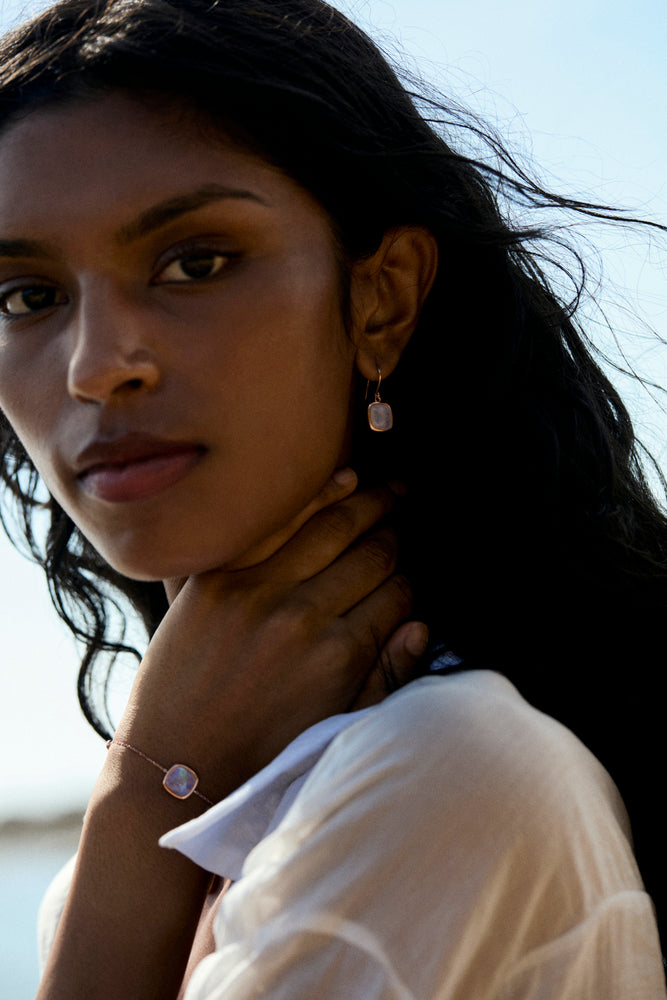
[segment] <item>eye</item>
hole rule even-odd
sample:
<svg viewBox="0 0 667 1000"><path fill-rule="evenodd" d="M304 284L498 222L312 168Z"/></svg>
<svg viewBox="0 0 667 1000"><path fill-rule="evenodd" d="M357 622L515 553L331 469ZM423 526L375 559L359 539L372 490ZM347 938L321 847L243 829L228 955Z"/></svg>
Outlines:
<svg viewBox="0 0 667 1000"><path fill-rule="evenodd" d="M34 285L14 289L0 295L0 312L8 316L26 316L50 309L67 301L64 293L54 285Z"/></svg>
<svg viewBox="0 0 667 1000"><path fill-rule="evenodd" d="M231 255L206 250L199 252L192 252L173 260L162 269L155 279L156 283L178 283L193 282L213 277L224 267Z"/></svg>

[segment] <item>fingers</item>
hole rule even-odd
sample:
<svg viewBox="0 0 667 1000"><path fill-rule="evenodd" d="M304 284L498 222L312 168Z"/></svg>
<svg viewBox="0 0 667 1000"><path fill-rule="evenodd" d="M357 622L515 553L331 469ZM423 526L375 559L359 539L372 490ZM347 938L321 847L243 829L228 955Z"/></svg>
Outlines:
<svg viewBox="0 0 667 1000"><path fill-rule="evenodd" d="M288 537L295 535L301 527L320 511L340 501L351 494L357 486L358 478L354 470L348 467L344 467L335 470L319 492L301 512L290 522Z"/></svg>
<svg viewBox="0 0 667 1000"><path fill-rule="evenodd" d="M262 593L271 600L272 593L284 591L316 576L334 563L336 559L391 511L401 493L400 484L354 492L358 478L351 468L343 468L336 471L310 503L281 531L282 538L273 554L253 565L226 570L217 568L199 576L198 583L220 596L225 593L242 591ZM174 597L181 587L174 586Z"/></svg>
<svg viewBox="0 0 667 1000"><path fill-rule="evenodd" d="M289 547L287 554L288 559L292 549L296 549L294 542L304 525L308 524L320 511L333 508L352 494L357 487L358 479L354 470L348 467L344 467L335 470L331 477L325 483L322 488L311 500L281 531L281 539L272 560L278 567L285 558L284 548Z"/></svg>
<svg viewBox="0 0 667 1000"><path fill-rule="evenodd" d="M426 628L410 621L412 598L409 585L396 571L396 536L389 526L376 527L393 508L399 491L381 488L352 493L358 480L351 470L340 470L286 530L282 546L256 565L232 570L221 569L188 578L151 641L126 711L129 735L166 758L175 732L189 750L189 759L211 764L206 770L214 774L218 761L220 773L242 781L276 754L301 731L328 715L381 700L392 689L412 678ZM197 718L198 726L183 730L183 718ZM223 736L218 732L221 711L229 724Z"/></svg>
<svg viewBox="0 0 667 1000"><path fill-rule="evenodd" d="M400 626L390 635L365 683L351 707L352 710L358 710L380 702L389 694L403 686L415 677L418 664L428 645L429 633L427 626L423 622L411 621Z"/></svg>
<svg viewBox="0 0 667 1000"><path fill-rule="evenodd" d="M297 588L296 593L316 606L326 610L332 617L344 616L360 602L382 585L395 572L397 557L397 541L395 532L390 527L385 526L364 536L349 547L332 563L315 576L305 581Z"/></svg>
<svg viewBox="0 0 667 1000"><path fill-rule="evenodd" d="M412 593L410 585L404 576L396 573L392 575L338 619L342 628L351 638L353 645L362 650L368 668L375 661L393 633L409 618L412 610Z"/></svg>
<svg viewBox="0 0 667 1000"><path fill-rule="evenodd" d="M310 579L330 566L363 535L370 530L390 512L396 502L396 495L388 488L379 487L355 493L318 511L306 521L293 538L272 557L272 569L276 577L296 583Z"/></svg>

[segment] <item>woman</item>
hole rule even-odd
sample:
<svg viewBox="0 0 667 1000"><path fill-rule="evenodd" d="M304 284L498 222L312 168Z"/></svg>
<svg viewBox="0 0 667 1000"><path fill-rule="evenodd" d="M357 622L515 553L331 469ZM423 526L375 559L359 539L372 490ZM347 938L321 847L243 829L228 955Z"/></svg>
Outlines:
<svg viewBox="0 0 667 1000"><path fill-rule="evenodd" d="M151 639L89 807L74 874L48 901L43 932L50 953L39 997L485 997L660 996L664 988L653 910L632 855L659 906L663 886L646 774L660 750L656 686L666 594L667 525L642 476L628 413L584 346L570 307L557 301L529 246L538 231L510 229L497 208L490 181L521 200L554 201L527 181L458 155L428 124L368 38L319 0L66 1L4 41L1 79L0 184L0 401L4 423L4 478L62 615L87 643L79 693L91 723L110 736L92 672L96 653L114 644L106 629L109 604L119 592L141 613ZM42 553L30 529L40 482L49 489L50 532ZM602 760L629 807L633 835L615 786L590 751Z"/></svg>

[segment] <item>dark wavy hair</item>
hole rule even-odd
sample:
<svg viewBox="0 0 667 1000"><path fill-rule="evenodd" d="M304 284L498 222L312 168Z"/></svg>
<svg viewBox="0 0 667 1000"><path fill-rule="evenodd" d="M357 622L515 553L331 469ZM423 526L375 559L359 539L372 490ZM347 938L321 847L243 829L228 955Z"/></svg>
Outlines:
<svg viewBox="0 0 667 1000"><path fill-rule="evenodd" d="M531 209L557 208L567 223L574 213L611 220L623 218L609 209L550 194L526 174L491 130L450 102L403 84L374 44L344 16L319 0L64 0L3 40L0 52L0 128L37 108L121 91L157 107L181 107L274 163L312 193L329 213L345 264L374 251L390 226L426 225L441 248L439 273L410 344L385 390L397 416L391 435L373 435L357 420L352 462L366 480L395 476L409 484L400 524L401 558L415 589L416 613L430 625L435 646L457 653L463 668L490 667L504 672L533 704L562 720L590 746L613 775L629 808L640 867L656 901L664 898L661 821L653 804L663 751L661 682L667 602L667 519L646 482L629 415L575 318L585 279L580 256L564 257L560 229L509 223L510 214L528 218ZM0 414L6 525L12 524L45 572L57 611L86 646L78 687L83 710L97 730L106 735L110 725L93 679L97 653L126 648L109 630L111 605L130 601L151 634L167 608L161 584L127 581L109 568L52 498L44 499L36 472L10 426ZM556 274L571 276L572 295L557 294L553 282ZM49 513L45 540L32 529L37 510ZM471 154L470 137L486 152Z"/></svg>

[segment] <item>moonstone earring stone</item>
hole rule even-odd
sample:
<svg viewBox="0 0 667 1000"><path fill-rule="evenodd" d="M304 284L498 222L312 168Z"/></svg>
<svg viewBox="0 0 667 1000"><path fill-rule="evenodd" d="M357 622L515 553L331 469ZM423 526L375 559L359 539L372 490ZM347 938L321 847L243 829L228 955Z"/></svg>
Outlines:
<svg viewBox="0 0 667 1000"><path fill-rule="evenodd" d="M182 799L188 798L194 792L199 780L197 774L190 768L181 764L174 764L166 773L163 780L163 786L169 794L177 798Z"/></svg>
<svg viewBox="0 0 667 1000"><path fill-rule="evenodd" d="M393 416L391 407L389 404L381 402L373 402L368 407L368 419L370 428L375 431L382 432L389 430L393 425Z"/></svg>

